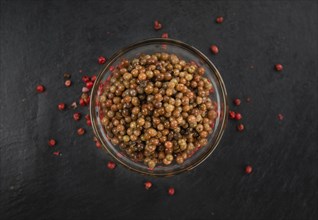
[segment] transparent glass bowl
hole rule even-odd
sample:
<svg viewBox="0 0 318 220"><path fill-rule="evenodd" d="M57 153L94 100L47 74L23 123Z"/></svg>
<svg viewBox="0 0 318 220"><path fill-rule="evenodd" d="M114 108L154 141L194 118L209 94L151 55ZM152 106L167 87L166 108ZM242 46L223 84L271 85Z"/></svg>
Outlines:
<svg viewBox="0 0 318 220"><path fill-rule="evenodd" d="M212 62L202 53L195 48L178 40L158 38L154 38L142 41L126 47L120 50L112 56L106 64L104 69L98 75L91 92L90 113L93 129L96 136L102 145L115 160L131 170L135 171L141 174L146 174L156 176L169 176L193 169L204 161L214 151L222 137L227 121L228 110L226 89L222 78L219 72ZM110 69L118 65L123 58L128 59L132 59L142 54L152 54L157 52L165 52L171 54L175 54L186 62L193 61L200 66L204 67L206 71L204 76L210 80L214 87L214 91L211 95L212 100L217 101L217 108L218 116L215 122L214 128L212 132L208 137L208 144L204 146L197 151L189 158L185 160L183 164L178 164L174 162L167 166L158 164L154 169L150 170L147 165L140 162L136 162L130 159L118 146L114 146L107 137L106 132L101 122L100 111L98 100L100 93L100 89L106 81L111 75Z"/></svg>

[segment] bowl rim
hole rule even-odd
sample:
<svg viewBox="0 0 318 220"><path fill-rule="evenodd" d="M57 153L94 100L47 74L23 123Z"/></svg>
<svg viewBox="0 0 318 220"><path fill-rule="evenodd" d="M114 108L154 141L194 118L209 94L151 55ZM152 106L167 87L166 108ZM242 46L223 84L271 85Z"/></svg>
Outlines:
<svg viewBox="0 0 318 220"><path fill-rule="evenodd" d="M140 174L144 174L152 176L164 177L171 176L192 170L205 161L213 152L217 147L224 133L228 119L227 115L229 110L228 104L228 100L227 91L223 80L220 73L216 67L210 59L200 51L194 47L188 44L181 41L169 38L148 38L129 45L120 49L111 56L105 65L105 66L98 74L92 89L90 93L90 100L89 108L90 116L92 124L93 131L96 137L103 147L114 159L125 167L131 170ZM100 131L97 127L96 119L95 104L95 100L97 93L98 85L103 75L117 58L129 51L130 51L141 46L149 45L155 43L166 43L178 46L194 53L200 57L211 69L215 75L217 79L221 89L220 93L222 93L224 106L223 115L222 121L220 121L221 126L219 131L216 135L215 142L211 143L211 148L196 161L188 166L183 168L179 170L172 171L165 173L157 173L150 171L143 171L130 166L122 161L108 149L107 145L101 137Z"/></svg>

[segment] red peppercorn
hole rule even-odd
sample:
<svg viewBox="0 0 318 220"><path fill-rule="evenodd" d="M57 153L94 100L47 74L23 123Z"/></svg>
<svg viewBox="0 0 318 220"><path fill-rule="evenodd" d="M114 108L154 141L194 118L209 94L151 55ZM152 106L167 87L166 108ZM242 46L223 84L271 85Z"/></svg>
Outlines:
<svg viewBox="0 0 318 220"><path fill-rule="evenodd" d="M222 16L220 16L216 18L216 23L220 24L223 23L224 19Z"/></svg>
<svg viewBox="0 0 318 220"><path fill-rule="evenodd" d="M56 144L56 140L52 139L51 138L48 142L48 144L50 147L54 147Z"/></svg>
<svg viewBox="0 0 318 220"><path fill-rule="evenodd" d="M83 75L82 80L85 84L86 82L90 81L90 78L88 76L84 76Z"/></svg>
<svg viewBox="0 0 318 220"><path fill-rule="evenodd" d="M281 121L285 118L284 117L280 112L277 116L279 118L277 119Z"/></svg>
<svg viewBox="0 0 318 220"><path fill-rule="evenodd" d="M45 92L44 91L45 89L43 85L39 85L36 87L36 91L39 93Z"/></svg>
<svg viewBox="0 0 318 220"><path fill-rule="evenodd" d="M276 71L282 71L283 69L283 65L281 64L276 64L275 67Z"/></svg>
<svg viewBox="0 0 318 220"><path fill-rule="evenodd" d="M75 121L79 121L81 117L81 114L78 112L73 114L73 118Z"/></svg>
<svg viewBox="0 0 318 220"><path fill-rule="evenodd" d="M237 98L233 100L234 105L239 106L241 104L241 100Z"/></svg>
<svg viewBox="0 0 318 220"><path fill-rule="evenodd" d="M237 124L237 130L241 132L244 130L244 125L243 124L239 124L238 126Z"/></svg>
<svg viewBox="0 0 318 220"><path fill-rule="evenodd" d="M94 75L91 77L91 81L94 82L95 82L96 78L97 78L96 75Z"/></svg>
<svg viewBox="0 0 318 220"><path fill-rule="evenodd" d="M88 126L92 126L91 120L87 120L86 122Z"/></svg>
<svg viewBox="0 0 318 220"><path fill-rule="evenodd" d="M110 161L107 163L107 167L112 170L116 167L116 164L114 162Z"/></svg>
<svg viewBox="0 0 318 220"><path fill-rule="evenodd" d="M85 101L84 99L84 101L87 106L90 102L90 98L89 95Z"/></svg>
<svg viewBox="0 0 318 220"><path fill-rule="evenodd" d="M87 83L86 81L86 86L89 90L90 89L93 87L94 83L92 81L88 81Z"/></svg>
<svg viewBox="0 0 318 220"><path fill-rule="evenodd" d="M80 105L82 106L86 106L87 105L83 98L81 98L79 102Z"/></svg>
<svg viewBox="0 0 318 220"><path fill-rule="evenodd" d="M82 90L83 93L89 92L89 89L87 87L83 87Z"/></svg>
<svg viewBox="0 0 318 220"><path fill-rule="evenodd" d="M236 115L237 114L233 111L229 111L229 117L232 119L234 119Z"/></svg>
<svg viewBox="0 0 318 220"><path fill-rule="evenodd" d="M106 62L106 58L102 56L101 55L98 59L98 63L101 64L107 63Z"/></svg>
<svg viewBox="0 0 318 220"><path fill-rule="evenodd" d="M85 132L86 131L82 128L80 128L77 130L77 134L80 136L82 136Z"/></svg>
<svg viewBox="0 0 318 220"><path fill-rule="evenodd" d="M70 87L72 82L70 81L72 80L66 80L65 82L65 86L68 87Z"/></svg>
<svg viewBox="0 0 318 220"><path fill-rule="evenodd" d="M248 174L252 173L252 169L253 170L251 165L247 165L245 168L245 173Z"/></svg>
<svg viewBox="0 0 318 220"><path fill-rule="evenodd" d="M175 189L172 187L171 186L168 190L168 194L172 196L175 194Z"/></svg>
<svg viewBox="0 0 318 220"><path fill-rule="evenodd" d="M100 148L101 147L101 143L98 141L97 140L95 144L97 148Z"/></svg>
<svg viewBox="0 0 318 220"><path fill-rule="evenodd" d="M162 28L162 24L158 22L160 21L156 20L154 23L154 29L156 30L160 30Z"/></svg>
<svg viewBox="0 0 318 220"><path fill-rule="evenodd" d="M211 45L211 47L210 48L213 54L218 54L219 52L219 50L217 46L215 45Z"/></svg>
<svg viewBox="0 0 318 220"><path fill-rule="evenodd" d="M59 104L58 105L58 109L60 110L64 110L65 108L65 103L61 103Z"/></svg>
<svg viewBox="0 0 318 220"><path fill-rule="evenodd" d="M240 113L236 113L235 118L237 120L241 120L242 119L242 115Z"/></svg>
<svg viewBox="0 0 318 220"><path fill-rule="evenodd" d="M147 189L147 190L151 188L152 187L152 183L149 181L148 181L144 183L145 189Z"/></svg>
<svg viewBox="0 0 318 220"><path fill-rule="evenodd" d="M86 114L85 117L86 120L90 120L90 115L88 114Z"/></svg>
<svg viewBox="0 0 318 220"><path fill-rule="evenodd" d="M168 38L168 33L163 33L161 37L164 38Z"/></svg>
<svg viewBox="0 0 318 220"><path fill-rule="evenodd" d="M60 151L57 151L53 152L53 155L56 156L60 156L61 154L61 152Z"/></svg>

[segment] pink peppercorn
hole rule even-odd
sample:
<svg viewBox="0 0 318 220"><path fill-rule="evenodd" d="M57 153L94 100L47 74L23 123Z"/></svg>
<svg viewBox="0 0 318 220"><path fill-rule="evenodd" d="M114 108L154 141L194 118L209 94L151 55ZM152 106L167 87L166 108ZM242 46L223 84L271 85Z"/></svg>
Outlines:
<svg viewBox="0 0 318 220"><path fill-rule="evenodd" d="M216 45L211 45L210 50L211 50L213 54L218 54L219 53L219 49L218 48Z"/></svg>
<svg viewBox="0 0 318 220"><path fill-rule="evenodd" d="M94 83L92 81L88 81L87 83L86 81L86 88L91 89L93 87Z"/></svg>
<svg viewBox="0 0 318 220"><path fill-rule="evenodd" d="M64 84L65 84L66 87L70 87L72 83L71 80L66 80Z"/></svg>
<svg viewBox="0 0 318 220"><path fill-rule="evenodd" d="M77 112L73 114L73 118L75 121L79 121L81 117L81 114L78 112Z"/></svg>
<svg viewBox="0 0 318 220"><path fill-rule="evenodd" d="M247 165L245 168L245 173L248 174L252 173L252 169L253 170L251 165Z"/></svg>
<svg viewBox="0 0 318 220"><path fill-rule="evenodd" d="M91 81L94 82L95 82L96 78L97 78L96 75L94 75L91 77Z"/></svg>
<svg viewBox="0 0 318 220"><path fill-rule="evenodd" d="M168 33L163 33L162 36L162 38L168 38L168 36L169 38Z"/></svg>
<svg viewBox="0 0 318 220"><path fill-rule="evenodd" d="M82 77L82 81L85 83L89 81L90 81L90 80L89 76L86 76L86 75Z"/></svg>
<svg viewBox="0 0 318 220"><path fill-rule="evenodd" d="M79 128L77 131L77 133L80 137L81 136L85 134L85 130L83 128Z"/></svg>
<svg viewBox="0 0 318 220"><path fill-rule="evenodd" d="M173 196L175 193L175 189L172 187L171 186L168 190L168 194L171 196Z"/></svg>
<svg viewBox="0 0 318 220"><path fill-rule="evenodd" d="M220 16L216 18L216 23L220 24L223 23L224 19L222 16Z"/></svg>
<svg viewBox="0 0 318 220"><path fill-rule="evenodd" d="M95 144L97 148L100 148L101 147L101 143L98 141L97 140Z"/></svg>
<svg viewBox="0 0 318 220"><path fill-rule="evenodd" d="M60 151L57 151L53 152L53 155L56 156L60 156L61 154L61 152Z"/></svg>
<svg viewBox="0 0 318 220"><path fill-rule="evenodd" d="M116 167L116 164L114 162L110 161L107 163L107 167L112 170Z"/></svg>
<svg viewBox="0 0 318 220"><path fill-rule="evenodd" d="M36 87L36 91L39 93L45 92L44 91L45 89L43 85L39 85Z"/></svg>
<svg viewBox="0 0 318 220"><path fill-rule="evenodd" d="M283 69L283 65L281 64L276 64L275 67L276 71L282 71Z"/></svg>
<svg viewBox="0 0 318 220"><path fill-rule="evenodd" d="M242 115L240 113L236 113L235 118L237 120L241 120L242 119Z"/></svg>
<svg viewBox="0 0 318 220"><path fill-rule="evenodd" d="M234 105L239 106L241 104L241 100L237 98L233 100Z"/></svg>
<svg viewBox="0 0 318 220"><path fill-rule="evenodd" d="M82 97L79 102L80 105L82 106L86 106L87 104Z"/></svg>
<svg viewBox="0 0 318 220"><path fill-rule="evenodd" d="M237 114L233 111L229 111L229 117L232 119L234 119L236 115Z"/></svg>
<svg viewBox="0 0 318 220"><path fill-rule="evenodd" d="M151 188L152 187L152 183L149 181L148 181L144 183L145 189L147 189L147 190Z"/></svg>
<svg viewBox="0 0 318 220"><path fill-rule="evenodd" d="M92 126L91 120L86 120L86 124L89 126Z"/></svg>
<svg viewBox="0 0 318 220"><path fill-rule="evenodd" d="M160 21L156 20L154 23L154 29L156 30L160 30L162 28L162 24L158 22Z"/></svg>
<svg viewBox="0 0 318 220"><path fill-rule="evenodd" d="M64 104L66 103L62 103L58 104L58 109L60 110L64 110L66 105Z"/></svg>
<svg viewBox="0 0 318 220"><path fill-rule="evenodd" d="M101 55L98 59L98 63L101 64L107 63L106 62L106 58L102 56Z"/></svg>
<svg viewBox="0 0 318 220"><path fill-rule="evenodd" d="M284 118L284 117L281 113L277 115L278 120L282 121Z"/></svg>
<svg viewBox="0 0 318 220"><path fill-rule="evenodd" d="M244 125L243 124L239 124L238 126L237 124L237 130L241 132L245 129Z"/></svg>
<svg viewBox="0 0 318 220"><path fill-rule="evenodd" d="M56 144L56 140L54 139L50 139L48 142L48 144L50 147L54 147Z"/></svg>

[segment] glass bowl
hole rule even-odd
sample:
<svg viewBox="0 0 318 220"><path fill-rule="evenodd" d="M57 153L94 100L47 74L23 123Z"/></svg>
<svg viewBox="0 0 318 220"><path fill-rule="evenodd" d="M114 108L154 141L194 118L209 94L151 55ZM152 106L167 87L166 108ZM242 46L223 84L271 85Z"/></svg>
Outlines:
<svg viewBox="0 0 318 220"><path fill-rule="evenodd" d="M158 38L155 38L142 41L123 48L113 55L106 64L104 68L98 75L91 92L90 113L94 132L97 138L110 155L118 162L128 168L141 174L146 174L154 176L169 176L181 173L193 169L204 161L216 148L224 132L227 121L228 110L226 89L222 78L219 72L212 62L201 52L195 48L178 40ZM165 52L170 54L174 54L188 62L193 61L198 65L204 67L206 71L204 76L210 80L214 88L214 92L210 94L212 100L217 101L217 111L218 115L214 124L213 130L209 135L207 144L199 149L189 158L185 160L183 164L178 164L174 162L169 165L158 165L153 169L149 169L148 166L140 162L132 161L119 146L114 146L107 137L106 132L101 122L101 115L98 101L103 85L111 76L111 70L120 63L123 58L128 59L132 59L141 54L152 54L157 52Z"/></svg>

